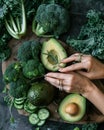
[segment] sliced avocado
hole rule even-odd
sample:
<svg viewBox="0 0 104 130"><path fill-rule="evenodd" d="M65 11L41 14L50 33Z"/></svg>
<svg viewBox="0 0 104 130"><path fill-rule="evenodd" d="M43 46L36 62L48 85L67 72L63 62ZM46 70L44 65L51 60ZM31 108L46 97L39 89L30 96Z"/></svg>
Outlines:
<svg viewBox="0 0 104 130"><path fill-rule="evenodd" d="M60 63L62 59L66 58L67 56L66 50L64 49L60 42L53 38L48 39L50 40L44 42L42 46L41 57L42 62L46 69L53 71L56 71L60 68L58 67L63 67L66 65L62 63Z"/></svg>
<svg viewBox="0 0 104 130"><path fill-rule="evenodd" d="M39 82L37 82L33 83L31 88L29 89L27 97L28 99L33 105L38 106L45 106L50 104L53 100L55 95L55 91L56 91L55 87L51 85L47 82L43 81Z"/></svg>
<svg viewBox="0 0 104 130"><path fill-rule="evenodd" d="M81 120L84 115L86 111L86 99L82 96L79 94L71 94L67 96L61 101L61 102L59 106L59 114L62 119L68 122L76 122L80 120Z"/></svg>

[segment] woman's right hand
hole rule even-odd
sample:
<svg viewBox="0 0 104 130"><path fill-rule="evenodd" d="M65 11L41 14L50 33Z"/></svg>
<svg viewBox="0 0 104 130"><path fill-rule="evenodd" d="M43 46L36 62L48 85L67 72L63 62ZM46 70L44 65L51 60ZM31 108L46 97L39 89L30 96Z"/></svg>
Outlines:
<svg viewBox="0 0 104 130"><path fill-rule="evenodd" d="M79 53L75 53L77 54L74 54L67 58L63 60L62 59L62 63L66 63L77 62L75 63L70 65L64 68L60 68L59 71L62 72L67 72L76 71L81 74L89 78L90 79L104 79L104 64L102 63L101 62L90 55L84 55ZM80 63L79 61L80 59Z"/></svg>

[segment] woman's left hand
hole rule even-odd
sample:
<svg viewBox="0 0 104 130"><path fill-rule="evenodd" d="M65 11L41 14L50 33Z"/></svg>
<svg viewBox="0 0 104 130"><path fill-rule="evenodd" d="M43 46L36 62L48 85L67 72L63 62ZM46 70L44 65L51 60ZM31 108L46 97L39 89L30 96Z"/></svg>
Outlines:
<svg viewBox="0 0 104 130"><path fill-rule="evenodd" d="M49 82L51 84L55 86L61 90L65 90L64 91L69 93L74 92L79 93L83 95L87 93L87 92L91 90L90 89L92 90L91 85L93 88L93 83L87 78L84 76L80 74L75 72L65 73L53 73L51 72L45 75L45 80ZM89 87L90 85L90 88Z"/></svg>
<svg viewBox="0 0 104 130"><path fill-rule="evenodd" d="M68 63L77 62L75 63L63 68L60 68L59 71L63 73L74 71L76 71L90 79L104 79L104 64L102 63L101 62L90 55L85 55L80 53L76 53L67 58L62 60L63 63Z"/></svg>

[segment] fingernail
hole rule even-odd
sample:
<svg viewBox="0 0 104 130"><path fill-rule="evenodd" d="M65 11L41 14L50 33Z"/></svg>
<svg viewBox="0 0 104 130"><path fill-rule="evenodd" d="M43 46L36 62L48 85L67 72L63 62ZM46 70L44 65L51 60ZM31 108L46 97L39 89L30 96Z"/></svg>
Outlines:
<svg viewBox="0 0 104 130"><path fill-rule="evenodd" d="M47 77L43 78L46 80L47 80Z"/></svg>
<svg viewBox="0 0 104 130"><path fill-rule="evenodd" d="M44 77L48 76L48 74L45 74Z"/></svg>
<svg viewBox="0 0 104 130"><path fill-rule="evenodd" d="M62 59L60 63L61 63L65 60L63 58L63 61Z"/></svg>
<svg viewBox="0 0 104 130"><path fill-rule="evenodd" d="M59 71L62 71L64 69L60 68L59 67Z"/></svg>

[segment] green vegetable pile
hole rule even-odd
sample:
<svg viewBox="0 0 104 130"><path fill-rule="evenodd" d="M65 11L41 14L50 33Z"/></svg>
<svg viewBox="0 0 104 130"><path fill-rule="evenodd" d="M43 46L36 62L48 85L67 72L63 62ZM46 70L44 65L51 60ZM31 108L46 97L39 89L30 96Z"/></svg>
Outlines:
<svg viewBox="0 0 104 130"><path fill-rule="evenodd" d="M71 0L30 0L0 0L0 31L0 46L0 60L1 62L8 59L11 54L11 50L9 46L9 43L12 38L19 40L26 35L29 26L32 26L31 31L40 39L39 37L52 37L59 38L68 32L70 27L70 16L69 12L70 8ZM3 75L3 79L6 86L9 85L9 89L7 91L9 98L7 97L4 99L9 99L10 103L10 108L13 104L16 109L24 109L29 115L29 120L31 124L39 126L43 125L49 116L49 111L45 108L41 109L30 102L29 101L29 97L27 100L27 96L30 88L32 87L33 83L41 79L47 71L43 65L40 59L41 50L42 46L40 42L36 40L28 40L24 41L18 49L17 56L17 60L8 65ZM104 17L102 13L94 10L89 10L86 17L88 22L84 25L83 25L77 38L75 39L71 39L70 36L67 39L67 44L73 47L77 51L82 53L89 54L95 57L104 62ZM96 129L98 126L90 125L82 126L82 130L92 129ZM31 91L33 97L35 98L35 94ZM43 88L42 90L40 86L40 89L43 93Z"/></svg>
<svg viewBox="0 0 104 130"><path fill-rule="evenodd" d="M3 76L4 82L5 84L9 84L10 86L9 92L11 96L16 97L14 98L19 98L27 95L25 94L28 92L28 88L30 87L31 80L36 78L40 76L43 76L45 73L45 69L40 60L39 59L39 55L41 50L41 46L40 42L33 40L29 40L31 41L26 41L18 48L17 57L18 61L12 63L8 65L8 66L5 71Z"/></svg>
<svg viewBox="0 0 104 130"><path fill-rule="evenodd" d="M102 13L98 11L93 10L89 10L86 16L87 18L87 22L86 24L82 26L81 30L77 38L78 39L70 39L70 36L67 40L67 43L72 46L75 50L80 52L82 53L89 54L97 58L103 62L104 62L104 17Z"/></svg>
<svg viewBox="0 0 104 130"><path fill-rule="evenodd" d="M49 6L50 7L52 3L55 8L57 5L57 10L50 9L52 12L52 14L50 18L48 15L47 20L49 21L47 21L45 22L51 21L49 22L53 22L49 25L48 32L55 30L54 29L56 25L58 29L57 28L58 33L54 31L54 34L60 35L68 30L68 26L67 26L69 22L67 16L68 18L68 16L65 10L68 10L69 12L70 4L71 0L66 0L68 1L62 0L48 0L50 1L44 0L31 0L33 1L27 0L0 0L0 30L3 30L1 31L0 32L0 62L1 62L8 59L9 58L11 54L11 50L8 44L12 37L18 40L22 38L26 33L27 32L27 28L33 24L34 26L34 17L38 14L36 14L38 7L42 5L43 4L48 4ZM52 16L55 15L55 19L52 20ZM65 13L66 19L65 21L65 18L63 16ZM43 19L43 23L40 23L43 25L45 21ZM56 16L59 12L60 16ZM47 30L47 26L43 29ZM38 17L41 18L41 16ZM39 19L38 20L39 22Z"/></svg>
<svg viewBox="0 0 104 130"><path fill-rule="evenodd" d="M45 74L45 69L43 65L39 59L39 57L41 49L41 43L37 41L33 40L28 40L30 41L24 41L22 45L18 48L17 57L17 61L15 61L9 64L5 71L3 75L3 79L6 86L5 85L6 91L6 96L4 97L5 101L9 104L11 117L11 120L13 120L11 109L13 105L18 111L18 109L21 110L21 109L25 111L29 116L29 122L33 125L35 125L40 126L44 124L46 120L49 116L49 109L48 111L44 105L44 109L41 105L40 107L32 104L31 103L27 96L29 92L30 89L31 91L31 88L36 81L40 79L38 78L42 76ZM41 114L38 114L42 110L47 112L48 114L45 119L42 119L40 118ZM47 92L45 89L43 92L43 88L40 90L44 93L45 90ZM9 89L7 89L7 85L9 85ZM51 102L53 99L53 97L51 97ZM38 117L36 119L34 116L34 115ZM34 89L32 93L35 91ZM44 87L43 86L39 86L41 87ZM45 104L45 102L42 103ZM50 85L49 87L51 88ZM52 95L54 96L53 93ZM43 115L44 117L44 112ZM39 117L37 116L39 115Z"/></svg>

